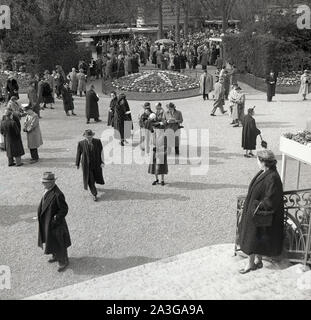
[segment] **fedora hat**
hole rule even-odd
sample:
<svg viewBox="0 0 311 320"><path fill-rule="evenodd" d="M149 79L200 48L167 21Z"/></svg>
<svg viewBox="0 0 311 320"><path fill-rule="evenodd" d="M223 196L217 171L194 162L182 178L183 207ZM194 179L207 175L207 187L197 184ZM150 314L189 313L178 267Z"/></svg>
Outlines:
<svg viewBox="0 0 311 320"><path fill-rule="evenodd" d="M92 130L88 129L90 130L86 130L83 135L85 137L94 137L95 135L95 134Z"/></svg>
<svg viewBox="0 0 311 320"><path fill-rule="evenodd" d="M43 182L54 182L58 179L55 176L55 174L51 172L47 172L43 173L43 176L41 180Z"/></svg>

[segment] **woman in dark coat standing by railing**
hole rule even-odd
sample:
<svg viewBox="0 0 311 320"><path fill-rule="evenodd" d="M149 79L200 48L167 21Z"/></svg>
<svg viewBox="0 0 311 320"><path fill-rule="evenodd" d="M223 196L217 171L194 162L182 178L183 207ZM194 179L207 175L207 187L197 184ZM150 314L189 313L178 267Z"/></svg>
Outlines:
<svg viewBox="0 0 311 320"><path fill-rule="evenodd" d="M261 170L251 182L245 203L240 228L240 246L242 251L249 256L248 262L245 268L239 271L243 274L263 268L262 256L273 257L281 256L283 246L284 217L283 186L276 167L277 161L272 151L268 150L258 151L258 164Z"/></svg>

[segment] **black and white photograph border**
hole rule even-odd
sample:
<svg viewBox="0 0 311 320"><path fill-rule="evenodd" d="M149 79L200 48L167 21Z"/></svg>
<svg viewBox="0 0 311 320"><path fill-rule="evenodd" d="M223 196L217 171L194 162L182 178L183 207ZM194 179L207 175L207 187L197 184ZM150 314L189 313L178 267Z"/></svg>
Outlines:
<svg viewBox="0 0 311 320"><path fill-rule="evenodd" d="M277 0L140 0L44 1L0 0L0 300L125 300L175 301L228 300L311 300L311 68L311 1ZM204 315L202 307L185 305L153 310L154 314ZM114 305L106 314L137 317L145 310Z"/></svg>

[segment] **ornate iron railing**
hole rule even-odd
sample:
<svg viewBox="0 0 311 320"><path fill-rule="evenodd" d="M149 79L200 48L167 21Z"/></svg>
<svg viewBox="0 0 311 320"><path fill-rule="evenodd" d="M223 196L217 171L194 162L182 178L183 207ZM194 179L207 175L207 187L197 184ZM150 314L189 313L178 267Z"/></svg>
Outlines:
<svg viewBox="0 0 311 320"><path fill-rule="evenodd" d="M289 261L296 263L311 264L311 189L307 189L303 190L289 191L284 192L285 223L284 224L285 231L284 248L284 252ZM238 198L237 205L237 219L236 232L235 255L240 249L239 244L240 226L245 200L247 198L242 196Z"/></svg>

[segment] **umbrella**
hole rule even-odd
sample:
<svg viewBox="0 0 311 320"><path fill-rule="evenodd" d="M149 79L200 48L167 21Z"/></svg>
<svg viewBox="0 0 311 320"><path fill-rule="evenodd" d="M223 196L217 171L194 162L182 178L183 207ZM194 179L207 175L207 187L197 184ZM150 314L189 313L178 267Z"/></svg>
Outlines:
<svg viewBox="0 0 311 320"><path fill-rule="evenodd" d="M175 42L169 39L159 39L161 40L158 40L154 43L158 44L169 45L175 44L173 43Z"/></svg>

